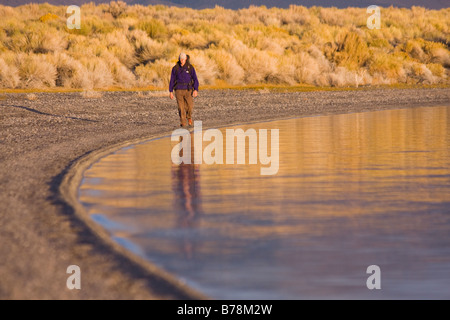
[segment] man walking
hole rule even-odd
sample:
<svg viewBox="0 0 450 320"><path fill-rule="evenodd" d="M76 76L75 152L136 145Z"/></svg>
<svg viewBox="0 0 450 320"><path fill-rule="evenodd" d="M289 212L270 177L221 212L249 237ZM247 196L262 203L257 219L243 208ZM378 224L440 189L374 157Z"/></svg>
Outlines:
<svg viewBox="0 0 450 320"><path fill-rule="evenodd" d="M192 124L193 98L197 97L199 84L194 67L190 63L189 56L182 52L179 56L179 60L176 65L172 69L171 76L169 85L170 99L174 99L173 89L174 89L177 102L180 119L180 125L185 128L186 120L191 127Z"/></svg>

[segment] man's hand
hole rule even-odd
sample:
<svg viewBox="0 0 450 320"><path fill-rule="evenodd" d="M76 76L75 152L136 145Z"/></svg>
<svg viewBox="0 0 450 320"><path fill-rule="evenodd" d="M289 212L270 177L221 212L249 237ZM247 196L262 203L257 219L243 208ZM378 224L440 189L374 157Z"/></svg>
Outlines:
<svg viewBox="0 0 450 320"><path fill-rule="evenodd" d="M173 101L174 97L173 92L170 92L170 99L172 99Z"/></svg>
<svg viewBox="0 0 450 320"><path fill-rule="evenodd" d="M194 90L193 92L193 96L194 98L197 97L198 93L197 90Z"/></svg>

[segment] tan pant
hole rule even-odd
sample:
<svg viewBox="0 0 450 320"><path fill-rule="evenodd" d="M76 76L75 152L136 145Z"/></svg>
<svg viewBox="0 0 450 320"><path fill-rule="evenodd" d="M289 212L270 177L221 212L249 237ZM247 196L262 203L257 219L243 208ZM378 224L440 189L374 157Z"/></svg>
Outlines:
<svg viewBox="0 0 450 320"><path fill-rule="evenodd" d="M192 114L193 106L194 104L192 95L190 90L175 90L175 94L177 102L181 125L185 126L186 124L186 120L192 119Z"/></svg>

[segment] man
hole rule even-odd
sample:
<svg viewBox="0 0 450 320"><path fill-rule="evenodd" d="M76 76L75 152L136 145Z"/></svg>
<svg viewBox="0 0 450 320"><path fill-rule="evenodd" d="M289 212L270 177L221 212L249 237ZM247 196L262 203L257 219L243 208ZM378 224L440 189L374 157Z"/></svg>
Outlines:
<svg viewBox="0 0 450 320"><path fill-rule="evenodd" d="M199 84L194 67L189 63L189 56L182 52L179 56L179 60L176 65L172 69L171 76L169 85L170 99L174 99L173 89L174 89L177 102L181 128L186 126L186 119L190 127L192 124L193 98L197 97Z"/></svg>

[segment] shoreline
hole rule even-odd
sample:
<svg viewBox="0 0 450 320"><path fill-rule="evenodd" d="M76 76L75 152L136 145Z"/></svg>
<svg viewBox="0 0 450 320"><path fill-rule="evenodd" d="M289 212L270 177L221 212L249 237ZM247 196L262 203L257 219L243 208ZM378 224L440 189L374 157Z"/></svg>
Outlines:
<svg viewBox="0 0 450 320"><path fill-rule="evenodd" d="M0 268L0 299L166 299L207 298L189 288L169 274L145 262L146 267L112 240L104 230L89 219L85 219L75 195L85 169L102 156L129 145L167 134L179 126L175 102L166 97L138 97L135 92L105 92L101 98L84 98L79 95L66 93L37 93L36 100L27 100L26 94L15 94L0 101L0 123L3 129L0 134L1 186L0 200L2 204L0 218L2 247L0 252L6 261ZM222 90L200 92L200 97L195 100L194 119L202 120L205 128L275 120L295 117L406 108L430 105L450 105L450 90L446 88L426 89L378 89L367 91L334 91L279 93L262 93ZM66 288L66 267L73 264L79 265L82 271L82 290L71 291Z"/></svg>
<svg viewBox="0 0 450 320"><path fill-rule="evenodd" d="M450 84L446 83L434 84L402 84L368 85L336 87L330 86L322 87L311 85L287 85L268 84L264 84L245 85L241 86L235 85L203 85L201 91L221 91L225 90L246 91L251 91L266 90L273 93L315 92L340 91L360 91L383 90L416 89L414 90L431 89L450 89ZM149 86L147 87L132 87L130 88L116 87L93 89L81 88L66 88L62 87L48 88L41 89L37 88L11 89L8 88L0 90L0 94L11 94L9 95L28 93L72 93L95 92L103 93L112 92L156 92L158 93L163 92L168 94L168 90L160 87Z"/></svg>

